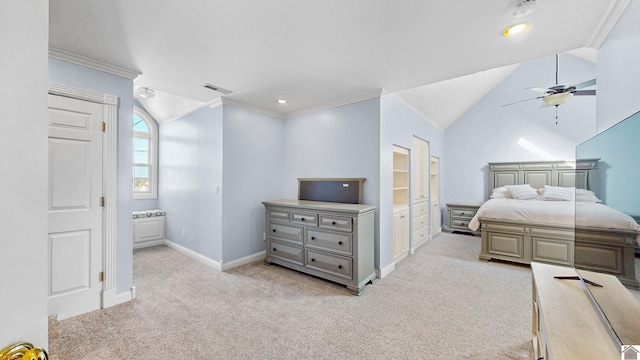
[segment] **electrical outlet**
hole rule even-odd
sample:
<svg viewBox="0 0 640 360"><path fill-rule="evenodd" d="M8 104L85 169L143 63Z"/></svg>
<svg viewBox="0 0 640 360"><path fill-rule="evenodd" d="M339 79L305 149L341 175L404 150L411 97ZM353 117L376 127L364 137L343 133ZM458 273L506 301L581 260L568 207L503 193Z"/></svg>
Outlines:
<svg viewBox="0 0 640 360"><path fill-rule="evenodd" d="M266 233L263 232L263 241L266 241Z"/></svg>

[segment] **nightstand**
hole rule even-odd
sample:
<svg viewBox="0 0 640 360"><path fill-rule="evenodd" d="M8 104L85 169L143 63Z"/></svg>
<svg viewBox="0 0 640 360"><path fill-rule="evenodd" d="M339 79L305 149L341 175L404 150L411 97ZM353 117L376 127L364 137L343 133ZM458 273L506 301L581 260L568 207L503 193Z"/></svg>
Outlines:
<svg viewBox="0 0 640 360"><path fill-rule="evenodd" d="M475 215L481 204L469 204L451 203L447 203L448 222L447 223L443 230L449 232L463 232L472 234L476 236L480 236L480 231L473 231L468 228L468 224Z"/></svg>

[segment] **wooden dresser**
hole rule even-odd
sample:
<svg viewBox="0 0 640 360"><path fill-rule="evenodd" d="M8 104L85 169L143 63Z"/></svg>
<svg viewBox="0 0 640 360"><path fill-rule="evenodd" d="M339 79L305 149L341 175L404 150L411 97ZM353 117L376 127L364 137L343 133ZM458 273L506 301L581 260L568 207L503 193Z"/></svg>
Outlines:
<svg viewBox="0 0 640 360"><path fill-rule="evenodd" d="M565 360L582 359L617 360L621 359L621 345L640 345L640 302L612 275L547 264L531 262L533 278L532 291L532 324L534 359L556 359ZM555 277L573 277L578 275L604 287L597 287L582 284L579 280L562 280ZM592 299L597 300L598 307Z"/></svg>
<svg viewBox="0 0 640 360"><path fill-rule="evenodd" d="M366 284L375 281L376 277L374 266L374 206L368 205L296 200L263 201L265 208L266 251L265 263L273 263L345 285L354 295L360 295L364 290Z"/></svg>

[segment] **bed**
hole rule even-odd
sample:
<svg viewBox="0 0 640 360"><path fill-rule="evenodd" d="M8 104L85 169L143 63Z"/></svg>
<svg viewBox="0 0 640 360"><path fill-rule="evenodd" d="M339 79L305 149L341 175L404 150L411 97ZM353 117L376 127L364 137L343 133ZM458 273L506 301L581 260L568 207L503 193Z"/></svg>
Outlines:
<svg viewBox="0 0 640 360"><path fill-rule="evenodd" d="M640 287L635 275L634 254L640 227L630 216L600 203L597 197L598 159L572 161L489 163L489 193L491 198L480 207L468 227L475 231L479 228L482 234L480 260L500 260L528 264L533 261L568 266L616 275L625 286L632 288ZM510 194L522 190L522 195L518 193L515 199ZM536 197L531 193L531 189L536 192Z"/></svg>

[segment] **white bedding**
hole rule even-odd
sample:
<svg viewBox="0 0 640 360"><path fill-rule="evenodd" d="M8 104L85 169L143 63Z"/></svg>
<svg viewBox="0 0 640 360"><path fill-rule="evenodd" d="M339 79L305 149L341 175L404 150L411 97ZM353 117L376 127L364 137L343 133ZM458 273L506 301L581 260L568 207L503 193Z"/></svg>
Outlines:
<svg viewBox="0 0 640 360"><path fill-rule="evenodd" d="M565 225L573 225L598 228L607 228L640 231L640 227L632 217L608 206L598 203L563 201L551 201L504 199L490 199L481 206L476 214L470 222L468 226L471 230L476 231L480 225L479 217L528 222ZM576 219L576 208L578 215Z"/></svg>

